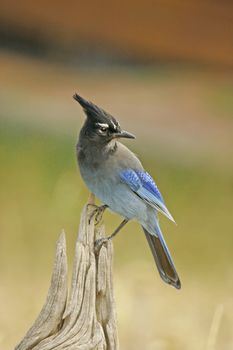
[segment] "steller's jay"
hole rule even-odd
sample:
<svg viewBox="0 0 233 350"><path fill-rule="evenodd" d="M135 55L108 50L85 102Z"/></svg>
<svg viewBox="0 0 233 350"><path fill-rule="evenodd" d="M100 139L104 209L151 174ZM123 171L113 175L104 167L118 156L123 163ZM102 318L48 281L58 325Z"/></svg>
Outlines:
<svg viewBox="0 0 233 350"><path fill-rule="evenodd" d="M127 138L131 139L136 138L130 133L122 130L117 120L108 113L91 102L86 100L76 93L73 97L83 108L86 115L86 119L80 133L77 145L77 158L80 169L81 175L90 191L98 197L103 203L102 210L108 208L122 216L125 219L109 238L112 238L130 219L135 219L141 224L145 234L161 277L164 281L178 289L181 289L181 283L159 225L158 216L159 211L172 221L174 221L166 206L163 198L151 176L146 172L138 158L125 146L119 142L119 138Z"/></svg>

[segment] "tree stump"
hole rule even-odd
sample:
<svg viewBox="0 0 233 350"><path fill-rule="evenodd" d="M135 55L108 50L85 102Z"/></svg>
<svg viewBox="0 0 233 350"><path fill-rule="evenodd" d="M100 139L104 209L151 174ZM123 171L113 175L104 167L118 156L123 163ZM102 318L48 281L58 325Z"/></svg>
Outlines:
<svg viewBox="0 0 233 350"><path fill-rule="evenodd" d="M104 226L95 226L95 216L96 206L88 204L84 208L81 217L79 232L76 243L73 271L70 293L68 298L67 277L67 263L65 233L61 234L57 243L55 261L50 286L45 304L34 323L20 343L16 346L15 350L47 350L51 349L62 350L87 350L91 349L106 350L115 350L119 349L116 319L115 303L114 299L112 270L113 252L112 242L110 241L104 244L96 252L94 245L95 240L104 237Z"/></svg>

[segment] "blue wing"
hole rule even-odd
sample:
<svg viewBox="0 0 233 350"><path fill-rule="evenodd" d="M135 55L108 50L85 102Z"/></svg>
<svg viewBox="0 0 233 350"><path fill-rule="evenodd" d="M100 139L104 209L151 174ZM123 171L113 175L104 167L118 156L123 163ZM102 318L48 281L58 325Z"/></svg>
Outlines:
<svg viewBox="0 0 233 350"><path fill-rule="evenodd" d="M120 176L121 180L130 187L130 189L134 192L151 206L162 213L172 221L175 222L172 216L169 212L166 206L163 198L160 192L153 179L147 172L129 169L124 169L126 170L121 171Z"/></svg>

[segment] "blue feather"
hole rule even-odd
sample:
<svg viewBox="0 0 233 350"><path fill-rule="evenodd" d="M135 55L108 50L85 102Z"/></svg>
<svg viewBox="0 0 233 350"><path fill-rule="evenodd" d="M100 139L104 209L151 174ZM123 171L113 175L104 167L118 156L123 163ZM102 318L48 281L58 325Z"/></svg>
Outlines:
<svg viewBox="0 0 233 350"><path fill-rule="evenodd" d="M143 187L147 189L147 190L153 194L160 200L164 203L164 200L158 188L153 179L148 172L142 171L135 171L141 180L142 184Z"/></svg>
<svg viewBox="0 0 233 350"><path fill-rule="evenodd" d="M120 177L123 182L128 185L133 192L134 192L151 206L162 213L174 222L175 222L172 216L169 212L164 202L164 200L161 194L152 177L146 172L141 170L126 169L120 172Z"/></svg>
<svg viewBox="0 0 233 350"><path fill-rule="evenodd" d="M123 170L120 174L120 177L122 181L129 185L129 186L133 191L137 191L140 187L141 186L141 182L139 177L136 172L130 169L125 169L127 170Z"/></svg>

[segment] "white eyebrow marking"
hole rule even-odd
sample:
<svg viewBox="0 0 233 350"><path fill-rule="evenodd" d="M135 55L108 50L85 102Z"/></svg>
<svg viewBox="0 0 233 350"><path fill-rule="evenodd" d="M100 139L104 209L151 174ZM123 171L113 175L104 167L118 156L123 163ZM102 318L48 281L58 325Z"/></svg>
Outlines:
<svg viewBox="0 0 233 350"><path fill-rule="evenodd" d="M111 123L115 131L117 128L116 124L114 124L114 123L111 119Z"/></svg>
<svg viewBox="0 0 233 350"><path fill-rule="evenodd" d="M109 125L104 123L96 123L96 125L97 125L104 128L109 128Z"/></svg>

